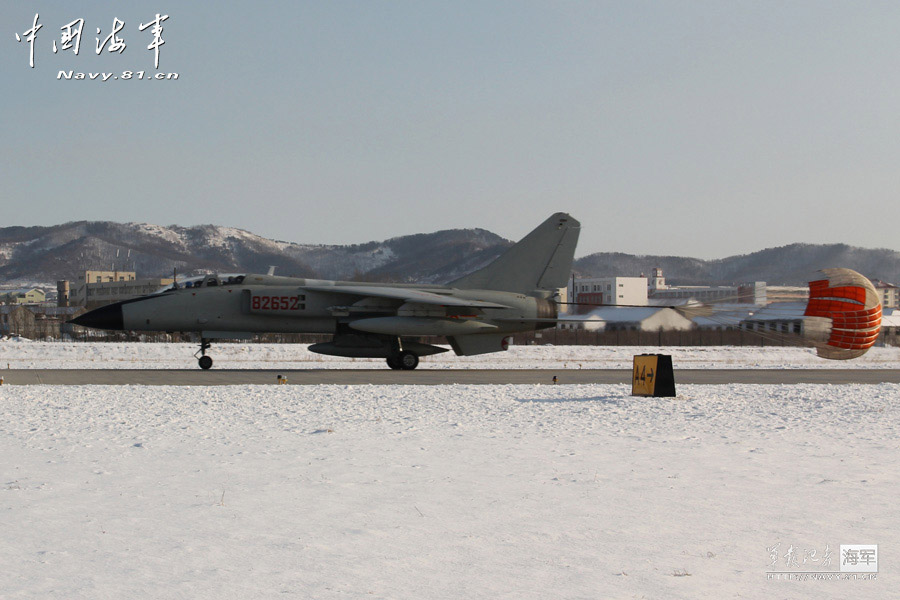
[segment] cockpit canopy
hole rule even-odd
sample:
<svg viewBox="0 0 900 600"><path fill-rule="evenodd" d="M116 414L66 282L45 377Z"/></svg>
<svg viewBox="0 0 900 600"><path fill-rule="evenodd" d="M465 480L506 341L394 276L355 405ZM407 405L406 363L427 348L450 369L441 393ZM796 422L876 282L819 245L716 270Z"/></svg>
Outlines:
<svg viewBox="0 0 900 600"><path fill-rule="evenodd" d="M241 275L236 276L232 275L226 276L208 275L204 277L196 280L190 280L183 282L183 287L188 288L224 286L241 284L244 280L245 276Z"/></svg>
<svg viewBox="0 0 900 600"><path fill-rule="evenodd" d="M161 289L156 293L161 293L178 289L238 285L244 282L245 274L227 274L225 275L211 274L204 275L191 277L180 279L173 283Z"/></svg>

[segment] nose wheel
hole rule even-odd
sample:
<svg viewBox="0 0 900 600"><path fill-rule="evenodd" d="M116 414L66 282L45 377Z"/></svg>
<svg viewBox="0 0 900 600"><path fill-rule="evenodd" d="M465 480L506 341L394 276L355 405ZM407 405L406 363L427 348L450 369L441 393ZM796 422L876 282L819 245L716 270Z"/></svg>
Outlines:
<svg viewBox="0 0 900 600"><path fill-rule="evenodd" d="M210 369L213 363L212 357L206 355L206 350L211 347L211 343L205 338L201 338L201 341L199 353L201 355L198 360L199 367L204 370Z"/></svg>

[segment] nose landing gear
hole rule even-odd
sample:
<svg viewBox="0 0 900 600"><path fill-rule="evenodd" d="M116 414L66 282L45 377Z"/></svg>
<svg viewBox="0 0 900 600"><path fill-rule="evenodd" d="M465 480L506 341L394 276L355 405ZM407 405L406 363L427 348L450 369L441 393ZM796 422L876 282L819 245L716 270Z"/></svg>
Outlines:
<svg viewBox="0 0 900 600"><path fill-rule="evenodd" d="M198 360L199 367L204 370L210 369L213 363L212 357L206 355L206 350L210 348L212 344L205 338L201 338L201 341L199 353L201 355ZM196 352L195 355L196 358Z"/></svg>

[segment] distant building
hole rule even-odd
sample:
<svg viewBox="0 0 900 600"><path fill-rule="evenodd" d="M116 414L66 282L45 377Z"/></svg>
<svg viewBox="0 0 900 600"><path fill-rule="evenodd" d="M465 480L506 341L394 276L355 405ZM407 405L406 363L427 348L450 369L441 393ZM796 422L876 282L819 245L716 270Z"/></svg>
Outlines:
<svg viewBox="0 0 900 600"><path fill-rule="evenodd" d="M31 332L34 328L35 318L33 313L23 306L19 305L5 305L0 307L0 334L5 335L18 335L28 337L27 333Z"/></svg>
<svg viewBox="0 0 900 600"><path fill-rule="evenodd" d="M59 338L62 333L72 333L73 326L67 323L67 321L83 313L85 309L77 307L53 307L30 305L5 305L0 307L0 335L16 335L31 339Z"/></svg>
<svg viewBox="0 0 900 600"><path fill-rule="evenodd" d="M617 306L637 306L679 304L692 300L703 303L724 303L763 306L769 302L766 283L761 281L729 286L672 286L667 284L661 268L654 268L650 277L622 277L576 278L569 285L571 301L590 305ZM583 306L581 312L586 310Z"/></svg>
<svg viewBox="0 0 900 600"><path fill-rule="evenodd" d="M562 329L575 329L591 331L612 331L621 330L644 331L687 331L694 327L693 322L672 308L644 307L621 307L610 306L595 309L585 316L567 316L561 315L558 327Z"/></svg>
<svg viewBox="0 0 900 600"><path fill-rule="evenodd" d="M68 292L67 305L72 306L81 306L89 309L124 300L130 299L155 292L161 288L172 283L173 278L158 278L136 279L136 272L124 271L84 271L79 277L73 288L69 288L69 282L65 281L57 282L58 296L57 304L62 306L64 292Z"/></svg>
<svg viewBox="0 0 900 600"><path fill-rule="evenodd" d="M882 319L882 340L895 346L900 345L900 310L889 308L884 311Z"/></svg>
<svg viewBox="0 0 900 600"><path fill-rule="evenodd" d="M657 289L650 289L649 298L654 301L668 301L693 300L704 303L722 303L764 305L768 302L767 293L767 286L765 282L754 282L735 286L669 286Z"/></svg>
<svg viewBox="0 0 900 600"><path fill-rule="evenodd" d="M647 279L643 277L603 277L601 278L576 278L573 282L574 290L571 296L574 302L599 305L614 305L647 306Z"/></svg>
<svg viewBox="0 0 900 600"><path fill-rule="evenodd" d="M26 289L4 290L0 292L0 303L5 304L13 304L17 305L32 304L39 304L45 302L46 298L45 292L38 288L28 288Z"/></svg>
<svg viewBox="0 0 900 600"><path fill-rule="evenodd" d="M751 304L730 304L719 306L713 309L704 310L704 305L698 305L697 314L692 315L688 312L697 328L704 330L736 330L741 328L741 324L759 310L758 306Z"/></svg>
<svg viewBox="0 0 900 600"><path fill-rule="evenodd" d="M761 333L801 335L804 331L804 314L806 307L806 301L801 302L791 302L773 303L747 316L740 324L741 329Z"/></svg>
<svg viewBox="0 0 900 600"><path fill-rule="evenodd" d="M900 289L898 286L875 279L871 281L879 295L880 299L884 308L900 308Z"/></svg>
<svg viewBox="0 0 900 600"><path fill-rule="evenodd" d="M70 304L70 285L68 281L57 281L57 307L68 307Z"/></svg>
<svg viewBox="0 0 900 600"><path fill-rule="evenodd" d="M136 279L136 273L133 271L96 271L88 270L79 274L76 286L81 286L90 283L108 283L126 281L132 281Z"/></svg>
<svg viewBox="0 0 900 600"><path fill-rule="evenodd" d="M657 267L652 270L652 275L648 282L648 290L652 293L661 290L668 289L668 285L666 285L665 278L663 275L663 270Z"/></svg>
<svg viewBox="0 0 900 600"><path fill-rule="evenodd" d="M809 299L809 288L806 286L773 286L769 285L766 289L768 303L792 302L805 301Z"/></svg>

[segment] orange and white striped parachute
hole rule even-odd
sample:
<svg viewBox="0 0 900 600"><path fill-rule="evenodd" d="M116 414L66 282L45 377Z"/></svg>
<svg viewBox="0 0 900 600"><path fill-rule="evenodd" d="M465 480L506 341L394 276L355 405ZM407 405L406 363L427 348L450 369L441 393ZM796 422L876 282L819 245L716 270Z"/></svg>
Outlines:
<svg viewBox="0 0 900 600"><path fill-rule="evenodd" d="M882 308L879 296L871 282L865 277L855 271L843 268L822 269L826 279L809 282L810 297L804 315L804 334L811 339L816 347L818 355L827 359L847 360L861 356L876 342L881 328Z"/></svg>

